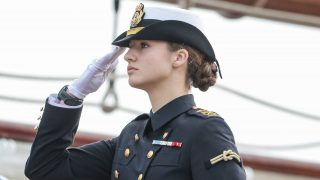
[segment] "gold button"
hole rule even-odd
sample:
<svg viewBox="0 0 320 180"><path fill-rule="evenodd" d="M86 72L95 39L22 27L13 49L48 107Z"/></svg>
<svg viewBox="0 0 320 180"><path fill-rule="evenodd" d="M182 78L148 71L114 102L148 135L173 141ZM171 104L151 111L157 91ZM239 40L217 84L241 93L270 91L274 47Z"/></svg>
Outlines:
<svg viewBox="0 0 320 180"><path fill-rule="evenodd" d="M151 149L147 154L147 158L149 159L152 158L152 157L154 153Z"/></svg>
<svg viewBox="0 0 320 180"><path fill-rule="evenodd" d="M41 120L42 116L40 116L42 115L38 116L37 120Z"/></svg>
<svg viewBox="0 0 320 180"><path fill-rule="evenodd" d="M142 180L143 176L142 172L140 175L139 173L138 180Z"/></svg>
<svg viewBox="0 0 320 180"><path fill-rule="evenodd" d="M130 149L128 148L126 148L124 152L124 155L127 159L130 155Z"/></svg>
<svg viewBox="0 0 320 180"><path fill-rule="evenodd" d="M162 137L164 139L168 136L168 132L165 132Z"/></svg>
<svg viewBox="0 0 320 180"><path fill-rule="evenodd" d="M118 170L115 170L114 172L114 176L117 180L119 178L119 174Z"/></svg>
<svg viewBox="0 0 320 180"><path fill-rule="evenodd" d="M35 125L34 128L34 130L38 130L39 126L40 125Z"/></svg>
<svg viewBox="0 0 320 180"><path fill-rule="evenodd" d="M139 135L137 134L135 134L134 139L136 142L139 140Z"/></svg>

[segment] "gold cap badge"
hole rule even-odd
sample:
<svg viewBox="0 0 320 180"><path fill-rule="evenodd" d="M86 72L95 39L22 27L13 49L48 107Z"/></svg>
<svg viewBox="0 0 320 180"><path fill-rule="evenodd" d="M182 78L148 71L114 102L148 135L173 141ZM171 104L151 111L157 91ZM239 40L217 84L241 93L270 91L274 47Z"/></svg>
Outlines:
<svg viewBox="0 0 320 180"><path fill-rule="evenodd" d="M130 28L134 28L135 27L140 23L143 18L144 14L145 14L143 10L144 8L144 6L141 2L136 8L133 16L131 21Z"/></svg>

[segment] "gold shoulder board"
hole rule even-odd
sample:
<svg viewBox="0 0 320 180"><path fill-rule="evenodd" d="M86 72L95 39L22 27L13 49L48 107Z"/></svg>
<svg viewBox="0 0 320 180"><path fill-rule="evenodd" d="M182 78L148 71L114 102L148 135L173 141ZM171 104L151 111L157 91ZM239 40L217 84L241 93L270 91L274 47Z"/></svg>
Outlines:
<svg viewBox="0 0 320 180"><path fill-rule="evenodd" d="M205 110L206 109L199 108L195 106L193 108L195 111L200 113L206 116L219 116L216 112Z"/></svg>

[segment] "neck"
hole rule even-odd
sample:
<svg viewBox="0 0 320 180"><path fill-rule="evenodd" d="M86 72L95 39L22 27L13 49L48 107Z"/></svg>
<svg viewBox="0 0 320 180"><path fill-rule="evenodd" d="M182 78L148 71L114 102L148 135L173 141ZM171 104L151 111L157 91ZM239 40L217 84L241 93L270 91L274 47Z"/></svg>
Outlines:
<svg viewBox="0 0 320 180"><path fill-rule="evenodd" d="M188 94L186 93L178 93L173 95L173 94L170 95L161 93L157 95L153 94L149 94L149 98L152 106L152 111L155 112L156 112L162 107L173 100L179 97ZM160 96L162 98L157 98Z"/></svg>
<svg viewBox="0 0 320 180"><path fill-rule="evenodd" d="M152 107L152 111L155 112L159 110L162 107L171 101L181 96L189 94L188 93L188 89L184 84L182 85L175 83L171 83L173 84L159 85L158 88L155 85L152 90L147 90ZM177 88L180 87L182 88Z"/></svg>

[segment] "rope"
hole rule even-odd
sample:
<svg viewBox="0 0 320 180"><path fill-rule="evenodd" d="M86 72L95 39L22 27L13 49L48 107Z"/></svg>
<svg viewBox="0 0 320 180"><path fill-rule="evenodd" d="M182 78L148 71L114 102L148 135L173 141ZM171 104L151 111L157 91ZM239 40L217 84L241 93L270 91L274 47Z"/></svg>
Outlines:
<svg viewBox="0 0 320 180"><path fill-rule="evenodd" d="M257 145L242 143L238 143L239 147L246 148L255 149L272 150L296 150L310 148L320 147L320 141L314 141L316 142L311 142L298 144L284 145Z"/></svg>
<svg viewBox="0 0 320 180"><path fill-rule="evenodd" d="M103 97L101 102L100 105L103 111L108 113L114 111L118 106L118 97L117 93L114 88L115 80L117 79L109 79L109 85L107 90ZM111 38L115 39L117 34L118 20L118 12L120 4L120 1L118 0L114 0L114 12L113 31L113 37ZM116 69L113 71L112 71L110 75L114 76L116 73Z"/></svg>
<svg viewBox="0 0 320 180"><path fill-rule="evenodd" d="M118 106L118 96L114 88L114 85L115 81L110 79L109 84L107 91L103 96L102 100L100 104L100 106L104 112L111 112L115 110Z"/></svg>
<svg viewBox="0 0 320 180"><path fill-rule="evenodd" d="M219 85L215 85L220 89L233 94L241 97L255 102L272 108L278 110L293 114L307 118L315 120L319 120L320 118L317 116L307 114L290 109L279 106L253 97L235 90ZM255 149L274 150L283 150L302 149L316 147L320 146L320 141L315 141L317 142L312 142L308 143L291 145L270 146L258 145L247 144L243 143L239 143L240 146L247 148ZM46 103L42 100L38 100L25 98L14 97L4 96L0 95L0 99L11 101L14 101L26 103ZM129 108L118 106L117 105L117 109L126 112L137 115L143 113ZM89 106L94 106L101 107L101 104L89 102L85 102L84 105Z"/></svg>
<svg viewBox="0 0 320 180"><path fill-rule="evenodd" d="M260 99L254 97L236 90L229 88L225 86L220 85L216 85L216 88L218 88L222 90L230 93L240 97L244 99L249 100L258 104L274 109L278 111L287 112L285 113L291 114L297 116L303 117L304 118L313 120L320 121L320 117L316 115L310 114L288 108L282 106Z"/></svg>
<svg viewBox="0 0 320 180"><path fill-rule="evenodd" d="M12 97L0 95L0 99L9 101L13 101L25 103L34 103L39 104L39 103L43 104L46 102L43 100L39 100L26 98ZM118 109L122 111L126 111L125 112L137 115L142 114L142 112L128 108L120 106L117 106L117 110ZM100 104L91 102L85 102L84 105L87 106L94 106L101 107Z"/></svg>
<svg viewBox="0 0 320 180"><path fill-rule="evenodd" d="M0 77L12 78L17 79L36 80L47 81L68 81L76 79L76 77L58 77L42 76L38 76L26 75L22 75L7 73L0 72Z"/></svg>
<svg viewBox="0 0 320 180"><path fill-rule="evenodd" d="M229 93L233 94L242 98L256 103L276 110L308 119L319 121L320 121L320 117L317 115L309 114L289 108L284 107L264 100L254 97L244 93L228 87L221 85L215 85L215 87ZM23 75L12 74L8 73L1 73L0 71L0 77L14 78L21 79L35 80L52 81L69 81L77 78L73 77L51 77ZM118 78L123 78L128 76L126 75L118 75L110 74L112 75L108 77L108 79L112 79L114 80ZM0 96L0 99L14 100L17 101L14 97L10 97ZM35 101L31 99L30 99L26 101L33 102ZM27 99L21 99L23 101ZM100 104L100 105L104 103L104 101Z"/></svg>
<svg viewBox="0 0 320 180"><path fill-rule="evenodd" d="M47 76L41 76L23 75L7 73L0 72L0 77L12 78L17 79L33 80L48 81L71 81L78 78L79 77L65 77ZM108 75L108 79L114 79L127 77L127 75L117 75L113 74L109 76Z"/></svg>

